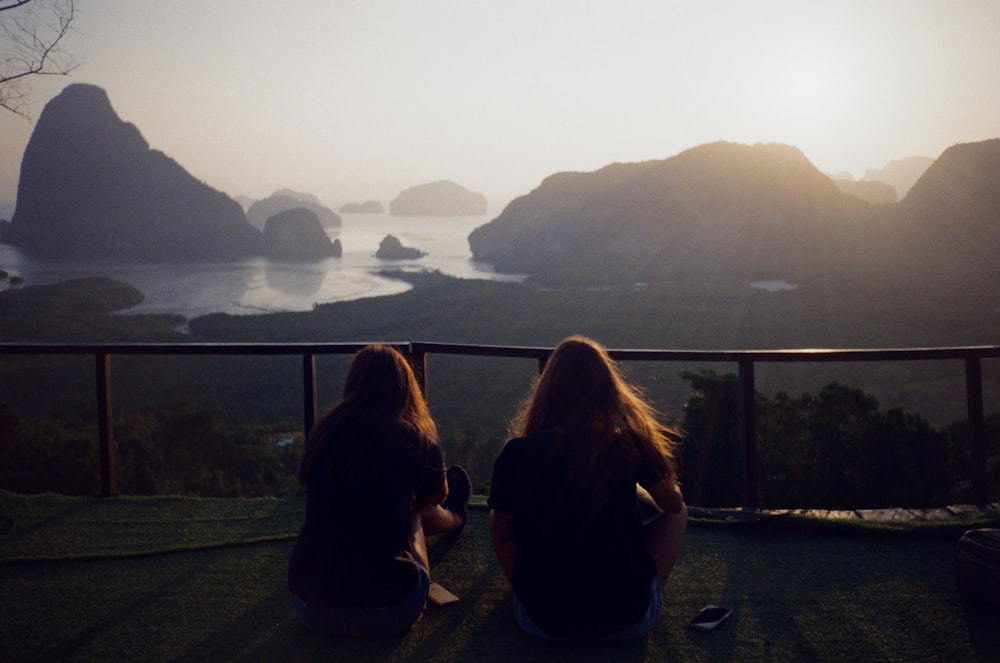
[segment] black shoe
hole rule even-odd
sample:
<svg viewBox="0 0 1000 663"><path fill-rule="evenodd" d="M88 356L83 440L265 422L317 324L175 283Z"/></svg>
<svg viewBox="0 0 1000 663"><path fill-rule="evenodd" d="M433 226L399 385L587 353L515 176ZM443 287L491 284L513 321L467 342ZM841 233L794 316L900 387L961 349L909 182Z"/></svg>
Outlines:
<svg viewBox="0 0 1000 663"><path fill-rule="evenodd" d="M461 467L456 465L448 468L446 476L449 489L449 493L442 506L456 514L461 518L461 524L449 533L454 536L460 535L466 524L469 500L472 492L471 480L467 472Z"/></svg>

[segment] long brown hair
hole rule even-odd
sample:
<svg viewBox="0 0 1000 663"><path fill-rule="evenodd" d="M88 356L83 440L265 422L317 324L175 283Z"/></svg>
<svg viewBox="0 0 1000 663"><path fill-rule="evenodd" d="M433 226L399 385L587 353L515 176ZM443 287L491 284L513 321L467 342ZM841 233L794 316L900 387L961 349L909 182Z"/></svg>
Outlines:
<svg viewBox="0 0 1000 663"><path fill-rule="evenodd" d="M361 349L354 357L347 375L342 399L325 412L307 438L298 476L299 481L304 484L318 459L332 446L335 456L338 444L342 446L346 440L362 431L366 436L376 438L385 431L404 430L419 446L437 442L437 430L412 368L400 352L390 346L375 344ZM363 469L368 464L360 461L353 469ZM379 451L372 447L367 455L374 455ZM364 455L365 449L353 450Z"/></svg>
<svg viewBox="0 0 1000 663"><path fill-rule="evenodd" d="M630 455L636 454L659 465L658 469L670 480L677 481L675 465L677 431L659 423L655 409L642 397L638 389L627 382L606 350L596 342L583 336L571 336L558 344L536 382L531 397L525 402L512 423L512 433L516 436L525 436L547 430L562 434L561 438L579 446L578 453L574 453L575 466L570 470L578 482L589 481L598 499L603 490L602 465L617 454Z"/></svg>

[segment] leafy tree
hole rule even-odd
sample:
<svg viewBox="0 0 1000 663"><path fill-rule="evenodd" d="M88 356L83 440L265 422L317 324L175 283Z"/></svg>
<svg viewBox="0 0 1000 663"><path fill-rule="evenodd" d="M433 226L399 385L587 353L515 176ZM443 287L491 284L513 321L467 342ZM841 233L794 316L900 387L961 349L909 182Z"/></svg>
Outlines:
<svg viewBox="0 0 1000 663"><path fill-rule="evenodd" d="M96 438L96 416L94 412L82 412L64 413L35 422L22 420L15 411L5 404L0 404L0 458L4 459L0 467L0 488L25 493L35 493L49 491L71 494L93 494L99 489L99 479Z"/></svg>
<svg viewBox="0 0 1000 663"><path fill-rule="evenodd" d="M229 426L220 412L196 409L190 402L179 402L171 405L145 409L122 419L116 426L118 442L121 492L147 494L174 494L231 497L285 494L298 490L295 474L302 445L301 437L279 432L289 428L281 426L258 428ZM279 438L294 440L291 444L278 445Z"/></svg>
<svg viewBox="0 0 1000 663"><path fill-rule="evenodd" d="M949 460L952 445L944 431L932 427L920 416L895 407L881 412L877 399L859 389L832 381L815 396L807 392L795 398L781 391L772 399L757 393L759 462L764 504L769 507L842 509L900 507L925 508L949 503L954 476L971 476L970 471L951 472ZM734 506L742 504L743 485L740 386L736 376L703 372L682 374L694 389L687 402L681 476L689 503L702 506Z"/></svg>
<svg viewBox="0 0 1000 663"><path fill-rule="evenodd" d="M741 389L737 376L730 374L719 376L714 371L703 370L698 373L684 371L681 376L690 383L693 390L686 403L684 422L685 439L681 449L681 461L680 476L686 500L691 504L708 507L737 506L743 503L743 476L741 432Z"/></svg>
<svg viewBox="0 0 1000 663"><path fill-rule="evenodd" d="M881 412L876 398L859 389L834 382L824 386L816 397L806 393L796 399L780 392L774 399L760 399L758 436L764 473L764 491L769 507L856 508L913 507L924 508L947 503L951 478L948 469L949 441L943 431L933 428L921 417L897 407Z"/></svg>
<svg viewBox="0 0 1000 663"><path fill-rule="evenodd" d="M973 489L971 480L974 474L974 463L972 449L970 444L971 432L966 421L952 423L946 428L949 439L949 473L957 479L950 496L952 503L973 503ZM988 495L994 499L1000 496L1000 414L995 413L986 417L984 422L986 438L986 474Z"/></svg>
<svg viewBox="0 0 1000 663"><path fill-rule="evenodd" d="M807 504L807 487L800 485L800 479L803 474L806 455L800 451L808 448L810 442L809 419L808 412L811 398L807 393L799 399L780 391L766 406L758 409L758 433L763 440L759 439L759 456L762 467L761 479L763 497L772 507L774 499L783 499L785 503L800 506Z"/></svg>
<svg viewBox="0 0 1000 663"><path fill-rule="evenodd" d="M288 494L300 490L294 478L302 447L301 434L285 433L290 427L275 426L263 428L235 427L228 425L219 413L195 409L191 404L182 402L143 410L117 418L115 423L119 491L125 494L169 494L232 497ZM100 484L97 455L96 414L92 411L47 417L38 421L23 420L7 405L0 403L0 456L4 461L0 468L0 488L23 493L55 492L84 495L96 494Z"/></svg>
<svg viewBox="0 0 1000 663"><path fill-rule="evenodd" d="M877 399L860 390L837 383L831 383L823 387L817 399L803 397L802 402L809 417L809 439L807 461L803 466L804 474L798 479L814 490L811 504L828 508L857 506L865 471L866 452L874 443L869 437L878 407Z"/></svg>
<svg viewBox="0 0 1000 663"><path fill-rule="evenodd" d="M944 505L952 501L949 496L955 475L949 471L949 458L951 454L952 443L945 431L932 427L919 415L906 412L901 407L893 407L879 415L873 437L877 442L877 448L870 450L867 478L872 493L866 497L873 502L922 508Z"/></svg>
<svg viewBox="0 0 1000 663"><path fill-rule="evenodd" d="M70 33L75 14L74 0L0 0L0 108L27 118L25 109L31 92L31 81L33 77L47 75L66 75L75 69L78 63L72 56L62 49L64 39Z"/></svg>

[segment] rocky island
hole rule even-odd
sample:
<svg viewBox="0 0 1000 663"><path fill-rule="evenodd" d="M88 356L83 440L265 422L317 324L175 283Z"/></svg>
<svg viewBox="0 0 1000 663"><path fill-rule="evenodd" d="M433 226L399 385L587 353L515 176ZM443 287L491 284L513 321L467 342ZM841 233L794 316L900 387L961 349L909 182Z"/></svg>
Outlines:
<svg viewBox="0 0 1000 663"><path fill-rule="evenodd" d="M390 234L383 238L375 255L376 258L384 260L409 260L418 259L426 255L427 253L416 248L403 246L398 238Z"/></svg>
<svg viewBox="0 0 1000 663"><path fill-rule="evenodd" d="M468 216L483 215L487 213L487 199L483 194L473 192L451 181L443 180L405 189L390 202L390 214L401 216Z"/></svg>
<svg viewBox="0 0 1000 663"><path fill-rule="evenodd" d="M342 220L337 213L321 204L317 197L311 194L297 192L289 189L280 189L267 198L253 202L247 209L246 215L251 224L258 228L263 229L267 219L281 212L297 208L304 208L309 210L313 213L324 228L341 228Z"/></svg>
<svg viewBox="0 0 1000 663"><path fill-rule="evenodd" d="M361 203L355 202L351 203L347 203L341 206L338 211L343 214L382 214L385 210L383 204L377 200L370 200Z"/></svg>
<svg viewBox="0 0 1000 663"><path fill-rule="evenodd" d="M167 155L151 148L136 127L118 118L104 90L93 85L71 84L46 104L31 135L22 159L15 212L6 230L6 240L36 254L55 255L126 257L163 260L234 259L258 253L260 234L248 221L239 203L193 177Z"/></svg>
<svg viewBox="0 0 1000 663"><path fill-rule="evenodd" d="M268 218L265 223L261 241L262 251L266 256L278 258L315 259L330 257L341 257L342 247L339 239L331 241L325 232L315 212L302 206L283 211Z"/></svg>

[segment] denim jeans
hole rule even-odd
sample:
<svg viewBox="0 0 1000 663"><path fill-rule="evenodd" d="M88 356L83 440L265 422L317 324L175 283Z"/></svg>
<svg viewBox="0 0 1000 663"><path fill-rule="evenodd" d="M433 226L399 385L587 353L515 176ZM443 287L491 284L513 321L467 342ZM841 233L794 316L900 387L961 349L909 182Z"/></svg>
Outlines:
<svg viewBox="0 0 1000 663"><path fill-rule="evenodd" d="M419 570L418 579L409 595L399 602L379 607L354 606L344 607L332 605L310 605L296 596L292 595L292 604L298 617L309 630L326 635L363 638L373 638L397 635L407 632L421 615L427 601L430 584L429 572L418 561L413 560Z"/></svg>

